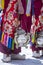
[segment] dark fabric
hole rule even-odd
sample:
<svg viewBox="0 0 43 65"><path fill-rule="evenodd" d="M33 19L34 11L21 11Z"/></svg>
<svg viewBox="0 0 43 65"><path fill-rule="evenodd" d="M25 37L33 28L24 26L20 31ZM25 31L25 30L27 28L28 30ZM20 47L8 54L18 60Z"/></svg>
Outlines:
<svg viewBox="0 0 43 65"><path fill-rule="evenodd" d="M21 26L26 32L30 32L31 24L32 23L31 20L31 16L27 17L24 13L24 15L21 15Z"/></svg>
<svg viewBox="0 0 43 65"><path fill-rule="evenodd" d="M17 53L21 52L21 48L20 47L17 49L16 50L16 45L14 45L14 50L13 51L10 49L9 49L2 44L0 42L0 52L7 54L12 54L10 53L19 54Z"/></svg>
<svg viewBox="0 0 43 65"><path fill-rule="evenodd" d="M24 8L24 13L25 14L21 15L21 26L26 32L30 32L31 24L32 23L31 19L31 15L27 17L26 14L26 6L27 8L26 0L24 1L25 0L21 0Z"/></svg>
<svg viewBox="0 0 43 65"><path fill-rule="evenodd" d="M38 17L41 13L40 11L42 6L42 0L34 0L34 5L35 15L37 19Z"/></svg>
<svg viewBox="0 0 43 65"><path fill-rule="evenodd" d="M30 47L34 53L35 50L36 51L43 50L43 47L36 47L36 44L34 44L31 46Z"/></svg>
<svg viewBox="0 0 43 65"><path fill-rule="evenodd" d="M4 9L4 14L5 12L7 7L10 0L5 0Z"/></svg>

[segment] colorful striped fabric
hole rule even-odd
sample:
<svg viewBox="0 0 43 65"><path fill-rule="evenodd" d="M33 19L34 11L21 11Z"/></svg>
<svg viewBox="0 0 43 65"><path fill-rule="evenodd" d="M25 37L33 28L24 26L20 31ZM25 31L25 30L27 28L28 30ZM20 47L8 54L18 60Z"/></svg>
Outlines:
<svg viewBox="0 0 43 65"><path fill-rule="evenodd" d="M8 48L14 50L14 42L15 44L14 40L15 39L13 39L6 34L3 33L2 36L1 43Z"/></svg>

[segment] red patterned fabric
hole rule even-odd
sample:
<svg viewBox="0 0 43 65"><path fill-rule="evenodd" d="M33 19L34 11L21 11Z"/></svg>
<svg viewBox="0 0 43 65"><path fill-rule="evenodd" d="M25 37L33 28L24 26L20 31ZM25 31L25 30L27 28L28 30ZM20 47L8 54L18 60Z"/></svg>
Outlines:
<svg viewBox="0 0 43 65"><path fill-rule="evenodd" d="M14 35L13 36L15 29L15 18L18 18L18 15L16 9L17 11L17 0L13 0L13 1L9 3L4 16L3 17L3 32L8 34L9 36L13 37Z"/></svg>

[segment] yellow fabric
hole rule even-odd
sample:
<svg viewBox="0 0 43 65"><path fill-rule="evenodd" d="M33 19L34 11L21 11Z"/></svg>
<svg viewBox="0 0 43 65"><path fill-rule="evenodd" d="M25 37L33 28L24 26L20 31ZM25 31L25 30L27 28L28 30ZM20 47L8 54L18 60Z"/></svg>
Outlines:
<svg viewBox="0 0 43 65"><path fill-rule="evenodd" d="M32 43L34 43L34 41L36 40L32 39Z"/></svg>
<svg viewBox="0 0 43 65"><path fill-rule="evenodd" d="M2 35L1 42L5 41L4 40L4 32Z"/></svg>
<svg viewBox="0 0 43 65"><path fill-rule="evenodd" d="M35 36L33 36L32 39L32 43L36 42L35 41Z"/></svg>
<svg viewBox="0 0 43 65"><path fill-rule="evenodd" d="M4 9L4 0L0 0L0 8Z"/></svg>

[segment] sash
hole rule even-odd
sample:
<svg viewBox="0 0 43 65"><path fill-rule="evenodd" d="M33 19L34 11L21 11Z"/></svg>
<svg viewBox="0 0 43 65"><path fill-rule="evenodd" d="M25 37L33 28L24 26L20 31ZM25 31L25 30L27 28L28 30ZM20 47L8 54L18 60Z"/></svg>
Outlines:
<svg viewBox="0 0 43 65"><path fill-rule="evenodd" d="M26 13L27 16L30 16L31 6L31 0L26 0L27 4Z"/></svg>

